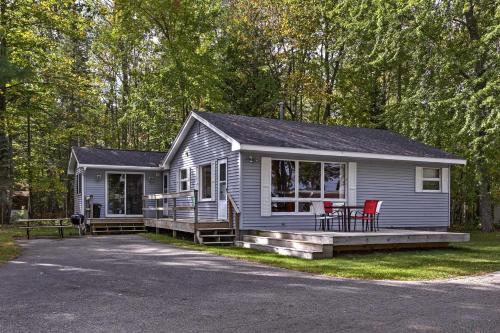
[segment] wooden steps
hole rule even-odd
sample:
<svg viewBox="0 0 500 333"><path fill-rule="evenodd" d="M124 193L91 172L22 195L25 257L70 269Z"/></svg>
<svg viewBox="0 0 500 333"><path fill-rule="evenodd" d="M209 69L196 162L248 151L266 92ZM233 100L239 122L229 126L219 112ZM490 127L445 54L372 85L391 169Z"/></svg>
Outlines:
<svg viewBox="0 0 500 333"><path fill-rule="evenodd" d="M201 228L196 231L196 238L200 244L209 245L233 245L235 238L234 230L231 228L222 228L216 227L218 228Z"/></svg>
<svg viewBox="0 0 500 333"><path fill-rule="evenodd" d="M243 235L243 240L235 242L235 245L240 247L276 253L281 255L301 258L306 259L319 259L333 256L333 246L327 243L325 238L321 236L314 236L300 235L292 233L256 230L252 230L249 235Z"/></svg>
<svg viewBox="0 0 500 333"><path fill-rule="evenodd" d="M95 235L102 234L119 234L134 233L143 232L146 230L142 219L92 219L90 223L90 228L91 234Z"/></svg>
<svg viewBox="0 0 500 333"><path fill-rule="evenodd" d="M281 255L288 256L296 257L304 259L318 259L323 258L323 253L314 251L293 249L293 248L270 245L260 244L251 242L241 241L236 241L235 245L239 247L253 249L268 252L273 252Z"/></svg>

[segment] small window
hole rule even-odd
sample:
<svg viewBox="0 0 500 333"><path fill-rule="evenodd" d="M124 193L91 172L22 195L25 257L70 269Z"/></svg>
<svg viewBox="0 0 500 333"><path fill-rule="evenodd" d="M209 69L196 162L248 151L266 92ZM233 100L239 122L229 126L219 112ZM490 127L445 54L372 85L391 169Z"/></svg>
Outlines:
<svg viewBox="0 0 500 333"><path fill-rule="evenodd" d="M169 193L168 186L168 174L164 174L163 177L163 193Z"/></svg>
<svg viewBox="0 0 500 333"><path fill-rule="evenodd" d="M211 200L212 198L212 168L211 164L207 164L200 167L200 182L201 186L200 191L200 196L201 200Z"/></svg>
<svg viewBox="0 0 500 333"><path fill-rule="evenodd" d="M81 194L82 192L82 175L83 174L79 173L76 178L76 184L77 194Z"/></svg>
<svg viewBox="0 0 500 333"><path fill-rule="evenodd" d="M182 191L188 191L189 189L189 169L187 168L182 168L184 169L180 169L179 176L179 190Z"/></svg>
<svg viewBox="0 0 500 333"><path fill-rule="evenodd" d="M441 191L441 169L437 168L423 168L422 175L422 190L424 191L428 191L432 192L437 191Z"/></svg>

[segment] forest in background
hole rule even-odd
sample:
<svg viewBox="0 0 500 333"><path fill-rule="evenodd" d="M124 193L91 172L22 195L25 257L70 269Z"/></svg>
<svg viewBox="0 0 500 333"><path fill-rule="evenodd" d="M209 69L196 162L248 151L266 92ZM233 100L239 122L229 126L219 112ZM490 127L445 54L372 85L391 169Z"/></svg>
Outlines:
<svg viewBox="0 0 500 333"><path fill-rule="evenodd" d="M452 167L452 223L457 227L482 225L483 230L493 230L492 206L500 201L500 110L499 106L500 10L495 0L426 1L422 0L332 0L326 1L300 0L78 0L0 0L0 201L3 213L2 220L7 223L12 190L28 190L31 195L30 215L65 215L70 213L72 180L66 173L71 146L97 146L117 148L167 151L183 121L192 109L277 118L280 101L284 103L287 120L389 129L464 157L469 162L465 167Z"/></svg>

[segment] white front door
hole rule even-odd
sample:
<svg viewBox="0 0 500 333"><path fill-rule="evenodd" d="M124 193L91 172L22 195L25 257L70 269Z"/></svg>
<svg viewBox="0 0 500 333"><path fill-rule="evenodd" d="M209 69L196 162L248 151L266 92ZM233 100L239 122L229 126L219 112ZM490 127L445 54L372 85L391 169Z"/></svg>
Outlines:
<svg viewBox="0 0 500 333"><path fill-rule="evenodd" d="M218 188L217 186L218 191L217 196L218 215L218 219L223 220L227 220L227 159L217 161Z"/></svg>

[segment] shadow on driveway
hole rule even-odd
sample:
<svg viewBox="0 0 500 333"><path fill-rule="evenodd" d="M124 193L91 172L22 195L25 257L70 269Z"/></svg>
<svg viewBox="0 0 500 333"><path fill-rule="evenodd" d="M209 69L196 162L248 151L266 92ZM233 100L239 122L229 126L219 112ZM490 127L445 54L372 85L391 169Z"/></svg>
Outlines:
<svg viewBox="0 0 500 333"><path fill-rule="evenodd" d="M372 332L497 332L500 325L500 274L446 281L422 282L369 281L330 278L243 262L237 260L151 242L138 236L105 236L57 240L40 239L21 242L24 248L23 256L0 267L0 326L2 332L128 332L132 331L167 332L205 331L232 332L282 331L291 332L322 332L326 331L355 332L363 331Z"/></svg>

